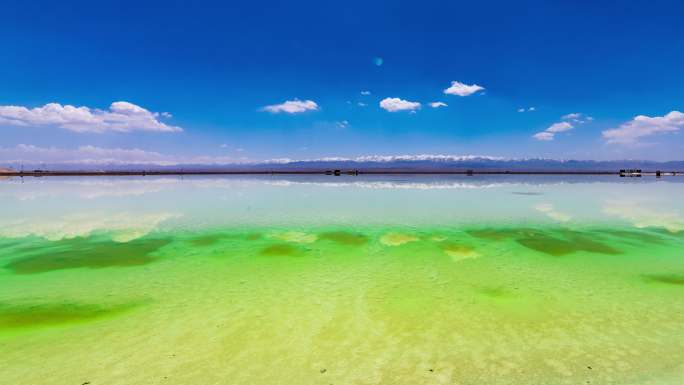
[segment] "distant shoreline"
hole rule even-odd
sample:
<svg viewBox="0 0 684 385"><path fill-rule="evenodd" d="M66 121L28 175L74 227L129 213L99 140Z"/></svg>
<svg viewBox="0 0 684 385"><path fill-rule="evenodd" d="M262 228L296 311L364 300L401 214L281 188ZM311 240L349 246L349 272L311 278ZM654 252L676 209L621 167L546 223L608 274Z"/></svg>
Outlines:
<svg viewBox="0 0 684 385"><path fill-rule="evenodd" d="M46 177L51 176L55 177L64 176L146 176L201 175L318 175L341 176L374 175L464 175L468 176L475 175L589 175L603 176L608 175L632 177L639 176L684 176L684 171L645 171L637 173L614 171L558 171L492 170L280 170L256 171L252 170L208 171L163 170L139 171L51 171L47 170L21 171L0 171L0 172L0 177Z"/></svg>

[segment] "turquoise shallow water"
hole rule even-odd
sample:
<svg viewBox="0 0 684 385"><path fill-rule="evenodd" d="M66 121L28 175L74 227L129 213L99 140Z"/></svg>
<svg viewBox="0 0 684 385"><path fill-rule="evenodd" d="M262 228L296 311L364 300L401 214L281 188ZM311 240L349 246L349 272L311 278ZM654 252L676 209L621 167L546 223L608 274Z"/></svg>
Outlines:
<svg viewBox="0 0 684 385"><path fill-rule="evenodd" d="M0 383L73 384L322 384L681 384L684 380L684 214L679 204L684 188L678 180L536 177L524 178L502 177L466 177L120 178L15 179L0 181L0 197L8 206L0 215L0 355L3 359Z"/></svg>

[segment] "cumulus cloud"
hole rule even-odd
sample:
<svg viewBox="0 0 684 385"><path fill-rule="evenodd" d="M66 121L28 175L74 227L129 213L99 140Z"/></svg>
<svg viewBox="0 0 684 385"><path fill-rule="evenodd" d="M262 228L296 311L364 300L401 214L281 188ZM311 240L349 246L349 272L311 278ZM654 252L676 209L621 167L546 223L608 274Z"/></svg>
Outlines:
<svg viewBox="0 0 684 385"><path fill-rule="evenodd" d="M341 120L343 121L338 121L336 122L336 126L339 128L345 128L349 127L349 122L346 120Z"/></svg>
<svg viewBox="0 0 684 385"><path fill-rule="evenodd" d="M468 96L477 92L485 89L477 84L469 85L456 81L452 81L451 86L443 91L446 94L462 96Z"/></svg>
<svg viewBox="0 0 684 385"><path fill-rule="evenodd" d="M95 109L83 106L79 107L54 103L50 103L43 106L30 109L22 106L0 106L0 125L22 126L29 127L43 127L48 126L57 127L80 133L126 132L137 131L162 132L180 132L182 128L165 124L159 120L160 116L168 119L172 115L168 113L154 113L134 104L123 101L111 103L108 110Z"/></svg>
<svg viewBox="0 0 684 385"><path fill-rule="evenodd" d="M592 117L580 112L575 112L577 113L570 113L562 116L561 119L564 120L582 124L587 122L589 121L593 121L593 117Z"/></svg>
<svg viewBox="0 0 684 385"><path fill-rule="evenodd" d="M549 141L554 140L555 134L563 132L568 131L574 128L573 125L565 121L555 123L550 126L544 131L535 134L533 137L534 138L541 141Z"/></svg>
<svg viewBox="0 0 684 385"><path fill-rule="evenodd" d="M311 100L306 100L302 101L297 99L285 101L284 103L265 106L260 110L272 113L282 113L280 112L291 114L303 113L309 111L314 111L319 110L318 104Z"/></svg>
<svg viewBox="0 0 684 385"><path fill-rule="evenodd" d="M617 128L606 130L602 132L603 137L609 144L636 144L642 138L658 134L675 133L679 131L684 125L684 113L677 111L673 111L663 116L652 117L641 115L637 116L631 120L622 124Z"/></svg>
<svg viewBox="0 0 684 385"><path fill-rule="evenodd" d="M559 122L553 124L546 129L547 132L554 133L564 132L572 129L573 125L567 122Z"/></svg>
<svg viewBox="0 0 684 385"><path fill-rule="evenodd" d="M407 111L414 111L421 108L421 103L417 102L413 102L405 100L398 98L385 98L379 103L380 107L390 112Z"/></svg>
<svg viewBox="0 0 684 385"><path fill-rule="evenodd" d="M446 103L442 102L433 102L428 104L433 108L447 107L448 105Z"/></svg>
<svg viewBox="0 0 684 385"><path fill-rule="evenodd" d="M573 124L582 124L593 120L592 117L580 112L570 113L562 116L561 121L553 124L543 131L535 134L531 137L541 141L551 141L555 139L556 134L572 130L576 126ZM534 111L534 107L530 107L527 111ZM524 108L517 110L520 112L525 112Z"/></svg>
<svg viewBox="0 0 684 385"><path fill-rule="evenodd" d="M521 107L520 109L519 107L517 111L521 113L526 112L532 112L536 110L536 108L532 106L532 107L527 108Z"/></svg>
<svg viewBox="0 0 684 385"><path fill-rule="evenodd" d="M359 102L356 104L360 107L366 107L367 105L367 104L363 102Z"/></svg>
<svg viewBox="0 0 684 385"><path fill-rule="evenodd" d="M533 139L534 138L541 141L549 141L553 140L555 135L553 133L547 132L543 131L545 132L540 132L533 135Z"/></svg>
<svg viewBox="0 0 684 385"><path fill-rule="evenodd" d="M362 91L361 90L360 94L366 96L371 94L371 92L366 90Z"/></svg>

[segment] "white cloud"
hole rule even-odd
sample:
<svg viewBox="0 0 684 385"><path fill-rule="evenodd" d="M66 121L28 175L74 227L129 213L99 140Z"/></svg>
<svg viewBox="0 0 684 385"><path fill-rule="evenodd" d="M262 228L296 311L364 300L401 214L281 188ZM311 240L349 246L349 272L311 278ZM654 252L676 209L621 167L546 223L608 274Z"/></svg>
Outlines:
<svg viewBox="0 0 684 385"><path fill-rule="evenodd" d="M349 122L347 120L344 120L336 122L336 126L339 128L345 128L349 127Z"/></svg>
<svg viewBox="0 0 684 385"><path fill-rule="evenodd" d="M366 107L367 105L368 104L361 102L359 102L356 104L360 107Z"/></svg>
<svg viewBox="0 0 684 385"><path fill-rule="evenodd" d="M518 108L517 112L532 112L536 110L536 108L535 107L531 107L527 108L521 107L522 108Z"/></svg>
<svg viewBox="0 0 684 385"><path fill-rule="evenodd" d="M101 133L110 131L117 132L145 131L156 132L175 132L184 131L180 127L168 125L160 121L159 117L169 118L172 114L166 113L154 113L134 104L122 101L111 103L109 110L92 109L84 106L79 107L50 103L43 106L30 109L22 106L0 106L0 125L24 126L30 127L53 126L81 133Z"/></svg>
<svg viewBox="0 0 684 385"><path fill-rule="evenodd" d="M524 108L520 108L516 111L521 113L526 111L526 109Z"/></svg>
<svg viewBox="0 0 684 385"><path fill-rule="evenodd" d="M446 103L442 102L433 102L431 103L428 104L433 108L446 107L449 106Z"/></svg>
<svg viewBox="0 0 684 385"><path fill-rule="evenodd" d="M534 134L533 137L534 138L541 141L549 141L553 140L555 135L553 133L547 132L541 132Z"/></svg>
<svg viewBox="0 0 684 385"><path fill-rule="evenodd" d="M567 122L559 122L553 124L546 129L546 132L555 133L564 132L572 129L573 125Z"/></svg>
<svg viewBox="0 0 684 385"><path fill-rule="evenodd" d="M536 107L532 106L533 107L529 107L528 110L529 111L535 111L536 109Z"/></svg>
<svg viewBox="0 0 684 385"><path fill-rule="evenodd" d="M484 90L484 88L476 84L471 85L467 85L463 83L456 81L452 81L451 86L443 91L446 94L462 96L468 96L477 92Z"/></svg>
<svg viewBox="0 0 684 385"><path fill-rule="evenodd" d="M664 116L651 117L642 115L637 116L631 120L622 124L617 128L606 130L602 132L603 137L608 143L615 144L636 144L640 138L658 134L671 133L677 133L684 125L684 113L677 111L672 111Z"/></svg>
<svg viewBox="0 0 684 385"><path fill-rule="evenodd" d="M405 111L415 111L421 107L421 103L408 101L398 98L385 98L379 103L380 107L390 112Z"/></svg>
<svg viewBox="0 0 684 385"><path fill-rule="evenodd" d="M229 151L231 150L237 152L243 152L246 150L242 148L235 148L231 149L231 145L230 147L229 145L224 143L225 144L221 144L219 147L223 149L228 149Z"/></svg>
<svg viewBox="0 0 684 385"><path fill-rule="evenodd" d="M555 123L550 126L545 130L537 133L533 135L533 139L534 138L541 141L550 141L554 140L556 134L559 133L568 131L574 128L572 124L566 121L562 121L564 122L559 122Z"/></svg>
<svg viewBox="0 0 684 385"><path fill-rule="evenodd" d="M566 120L573 121L573 122L583 124L589 121L594 121L593 117L592 117L580 112L575 112L577 113L570 113L562 116L561 118L562 120Z"/></svg>
<svg viewBox="0 0 684 385"><path fill-rule="evenodd" d="M303 101L296 99L292 100L288 100L281 104L269 105L262 108L261 110L272 113L280 113L282 112L291 114L302 113L308 111L314 111L319 110L319 106L314 101L310 100L305 100Z"/></svg>
<svg viewBox="0 0 684 385"><path fill-rule="evenodd" d="M362 91L361 90L360 94L366 96L371 94L371 92L366 90Z"/></svg>

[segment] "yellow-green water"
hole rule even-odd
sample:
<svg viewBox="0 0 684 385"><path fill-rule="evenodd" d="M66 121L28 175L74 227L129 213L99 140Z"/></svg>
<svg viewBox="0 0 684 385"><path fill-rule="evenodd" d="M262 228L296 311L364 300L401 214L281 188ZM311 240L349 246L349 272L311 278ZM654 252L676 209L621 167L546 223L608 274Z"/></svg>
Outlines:
<svg viewBox="0 0 684 385"><path fill-rule="evenodd" d="M2 214L0 229L0 384L576 384L684 384L684 230L676 199L684 184L564 183L529 184L512 182L485 188L489 183L445 189L431 179L427 187L415 185L328 185L288 182L229 180L227 186L203 179L140 191L118 181L107 181L102 196L59 195L63 181L0 185L0 193L26 216ZM489 212L499 199L509 200L500 210ZM388 211L385 220L367 214ZM601 206L600 215L581 208ZM454 209L456 220L444 212ZM55 194L34 196L47 190Z"/></svg>

